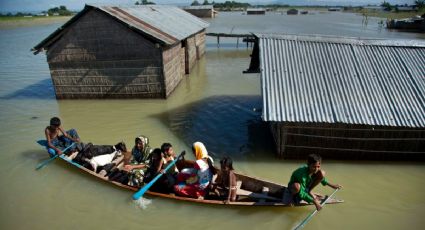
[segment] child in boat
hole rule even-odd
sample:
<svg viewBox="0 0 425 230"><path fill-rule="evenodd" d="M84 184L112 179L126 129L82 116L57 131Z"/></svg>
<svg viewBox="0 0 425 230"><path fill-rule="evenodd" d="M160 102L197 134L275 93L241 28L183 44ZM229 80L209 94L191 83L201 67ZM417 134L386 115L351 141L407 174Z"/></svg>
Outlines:
<svg viewBox="0 0 425 230"><path fill-rule="evenodd" d="M206 194L206 191L213 177L216 173L215 169L213 165L213 160L209 155L203 143L199 142L195 142L193 145L192 150L195 156L196 160L194 168L188 169L184 169L178 174L177 179L177 183L174 187L175 193L181 196L192 197L192 198L203 199Z"/></svg>
<svg viewBox="0 0 425 230"><path fill-rule="evenodd" d="M50 125L45 128L45 134L48 145L48 153L52 156L59 154L59 155L64 153L60 150L72 144L72 142L77 142L81 141L75 129L71 129L65 132L61 125L61 121L58 117L54 117L50 119Z"/></svg>
<svg viewBox="0 0 425 230"><path fill-rule="evenodd" d="M221 172L218 176L213 187L213 191L220 197L225 197L224 202L228 204L231 200L233 203L236 199L236 195L237 189L236 184L237 182L232 163L232 159L228 156L224 157L220 160Z"/></svg>
<svg viewBox="0 0 425 230"><path fill-rule="evenodd" d="M170 143L163 143L161 146L162 158L163 156L162 160L161 173L165 174L164 177L165 177L164 182L167 186L167 190L171 192L173 191L173 187L176 183L177 173L178 175L178 170L175 164L170 167L166 172L164 170L167 166L173 162L176 157L176 155Z"/></svg>
<svg viewBox="0 0 425 230"><path fill-rule="evenodd" d="M343 187L338 184L333 184L327 181L325 177L325 172L321 168L321 157L316 154L309 154L307 160L307 164L299 168L292 173L290 180L288 184L288 188L292 194L294 203L298 203L303 200L309 203L314 203L314 204L319 212L321 209L320 201L311 191L320 183L324 186L328 185L334 189L341 188Z"/></svg>
<svg viewBox="0 0 425 230"><path fill-rule="evenodd" d="M162 173L163 173L163 166L164 162L163 160L164 156L160 148L157 148L153 150L151 160L150 160L148 168L145 174L144 183L148 183L152 180L158 175ZM166 193L169 192L166 177L162 176L151 186L150 190L158 192Z"/></svg>

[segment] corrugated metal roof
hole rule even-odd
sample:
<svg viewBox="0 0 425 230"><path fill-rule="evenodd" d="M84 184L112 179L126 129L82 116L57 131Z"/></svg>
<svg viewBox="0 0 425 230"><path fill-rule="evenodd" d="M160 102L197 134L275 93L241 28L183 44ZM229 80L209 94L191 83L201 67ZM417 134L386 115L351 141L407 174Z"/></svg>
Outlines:
<svg viewBox="0 0 425 230"><path fill-rule="evenodd" d="M421 41L362 39L315 36L278 35L256 34L259 42L261 77L263 101L263 120L268 121L341 123L381 126L425 127L425 42Z"/></svg>
<svg viewBox="0 0 425 230"><path fill-rule="evenodd" d="M160 39L165 43L170 45L182 40L204 29L210 25L208 23L177 7L164 5L142 5L136 6L123 7L111 6L98 6L97 8L145 33Z"/></svg>
<svg viewBox="0 0 425 230"><path fill-rule="evenodd" d="M152 37L162 43L162 44L171 45L201 31L209 26L209 23L175 6L157 5L136 5L124 7L119 6L86 5L84 9L76 15L41 42L32 49L36 53L43 49L48 47L59 38L61 34L65 31L68 26L75 22L90 10L98 9L130 26L134 29Z"/></svg>

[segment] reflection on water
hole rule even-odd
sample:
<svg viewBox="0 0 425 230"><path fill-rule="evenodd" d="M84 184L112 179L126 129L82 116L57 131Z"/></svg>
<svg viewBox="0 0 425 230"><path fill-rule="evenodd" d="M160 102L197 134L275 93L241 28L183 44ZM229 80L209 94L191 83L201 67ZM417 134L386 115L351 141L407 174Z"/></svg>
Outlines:
<svg viewBox="0 0 425 230"><path fill-rule="evenodd" d="M196 141L201 141L206 145L214 158L219 158L225 155L230 155L234 158L239 158L248 154L253 153L253 149L259 149L272 151L271 144L265 146L257 140L259 138L264 141L270 141L271 137L266 125L260 120L260 113L256 112L256 108L261 108L261 96L213 96L170 110L165 111L160 114L155 114L154 117L164 123L175 135L179 137L186 143L193 143Z"/></svg>
<svg viewBox="0 0 425 230"><path fill-rule="evenodd" d="M291 172L303 162L278 160L274 157L274 144L266 125L261 120L260 78L258 74L241 74L249 65L250 50L243 46L236 50L232 39L224 42L220 49L216 49L216 39L207 38L207 53L190 75L183 80L168 100L55 100L45 55L34 55L28 50L61 25L54 24L26 28L0 30L0 119L2 123L0 134L0 179L4 185L0 187L0 229L47 229L106 229L141 228L145 229L188 228L197 228L208 223L206 229L228 228L243 229L291 229L311 212L312 207L298 208L230 208L190 204L158 198L147 197L153 202L145 209L133 208L131 197L133 192L122 190L84 175L64 162L54 161L41 170L35 171L34 167L48 156L34 141L43 138L43 130L52 116L61 116L65 128L76 128L84 141L102 144L113 144L122 139L131 147L135 136L142 134L149 136L152 147L158 147L164 142L171 142L177 151L189 150L192 141L203 141L217 161L222 155L230 155L235 158L234 166L237 171L279 183L287 183ZM403 229L408 226L418 229L425 224L423 195L425 174L425 164L325 161L323 165L329 180L343 184L345 188L336 195L347 202L340 205L327 205L304 229ZM383 30L379 32L375 18L369 18L367 27L362 28L362 16L340 13L333 13L293 16L270 14L263 16L249 16L238 13L220 13L217 19L210 20L209 32L263 32L312 33L368 37L409 38L423 38L423 34L405 33ZM330 188L318 187L320 193L331 194Z"/></svg>

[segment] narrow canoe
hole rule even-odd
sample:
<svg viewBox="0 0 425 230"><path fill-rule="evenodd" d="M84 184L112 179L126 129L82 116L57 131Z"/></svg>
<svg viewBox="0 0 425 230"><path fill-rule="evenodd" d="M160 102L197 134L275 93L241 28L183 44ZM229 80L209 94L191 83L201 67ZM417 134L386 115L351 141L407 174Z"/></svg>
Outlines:
<svg viewBox="0 0 425 230"><path fill-rule="evenodd" d="M291 196L285 185L283 185L261 179L237 173L236 174L238 184L237 201L228 203L224 203L223 200L213 200L205 199L203 200L192 198L178 196L172 193L168 194L161 193L150 191L146 192L149 196L166 198L196 203L237 206L290 206ZM109 178L101 173L97 173L74 162L68 157L64 155L60 155L59 158L64 161L78 168L82 171L102 180L115 185L135 192L141 188L126 185L113 181L109 180ZM193 164L193 161L186 160L183 162L177 162L177 168L181 169ZM122 156L114 160L120 170L123 166L123 156ZM342 200L331 198L327 202L327 204L335 204L345 202ZM299 206L312 205L302 201L301 203L294 206ZM315 194L323 200L327 197L319 194Z"/></svg>

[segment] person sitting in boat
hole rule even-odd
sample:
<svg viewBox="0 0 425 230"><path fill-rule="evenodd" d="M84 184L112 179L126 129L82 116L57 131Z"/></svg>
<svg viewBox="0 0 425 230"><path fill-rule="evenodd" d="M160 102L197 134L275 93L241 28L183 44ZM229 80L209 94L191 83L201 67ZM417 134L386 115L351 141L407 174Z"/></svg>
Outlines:
<svg viewBox="0 0 425 230"><path fill-rule="evenodd" d="M58 117L54 117L50 119L50 125L45 128L45 134L47 142L48 148L48 152L52 158L55 154L60 154L64 153L60 150L72 144L72 142L80 142L80 139L75 129L71 129L65 132L61 125L61 121Z"/></svg>
<svg viewBox="0 0 425 230"><path fill-rule="evenodd" d="M129 172L129 185L139 187L143 185L144 176L148 165L151 158L152 150L149 145L149 139L141 134L140 136L135 138L135 145L132 150L131 155L127 153L124 156L124 170Z"/></svg>
<svg viewBox="0 0 425 230"><path fill-rule="evenodd" d="M209 156L207 151L203 143L199 142L195 142L193 145L192 150L195 156L196 161L193 168L188 169L184 169L178 174L177 179L178 183L174 186L174 190L177 195L195 198L202 199L205 197L207 189L213 177L216 173L215 169L213 165L213 159Z"/></svg>
<svg viewBox="0 0 425 230"><path fill-rule="evenodd" d="M135 138L135 145L132 150L132 163L135 164L147 164L149 161L151 156L152 150L152 149L149 145L149 139L143 135L139 135L141 136Z"/></svg>
<svg viewBox="0 0 425 230"><path fill-rule="evenodd" d="M234 202L236 200L237 190L236 184L237 184L236 176L234 172L232 159L231 158L226 156L227 157L223 157L220 161L220 165L221 169L213 185L213 189L212 189L216 195L222 198L224 198L224 203L229 203L230 201Z"/></svg>
<svg viewBox="0 0 425 230"><path fill-rule="evenodd" d="M292 173L290 180L288 184L288 188L293 196L293 202L297 204L302 200L303 200L309 203L314 203L314 204L319 212L321 209L320 200L311 192L320 182L323 186L327 185L335 189L343 187L338 184L333 184L327 181L325 177L325 172L321 168L321 157L316 154L309 154L307 160L307 164L299 168Z"/></svg>
<svg viewBox="0 0 425 230"><path fill-rule="evenodd" d="M151 161L150 159L149 165L145 174L144 181L144 183L148 183L152 180L158 175L165 172L161 169L163 169L164 160L164 155L161 150L160 148L155 148L152 152ZM167 178L163 176L162 176L151 186L150 190L158 192L166 193L169 192L168 187Z"/></svg>
<svg viewBox="0 0 425 230"><path fill-rule="evenodd" d="M170 192L174 191L173 190L173 186L175 185L177 176L178 170L175 164L174 164L165 172L164 170L167 166L173 162L176 157L176 155L172 146L170 143L163 143L161 146L162 158L163 156L162 160L161 173L165 174L165 183L167 186L167 190Z"/></svg>

